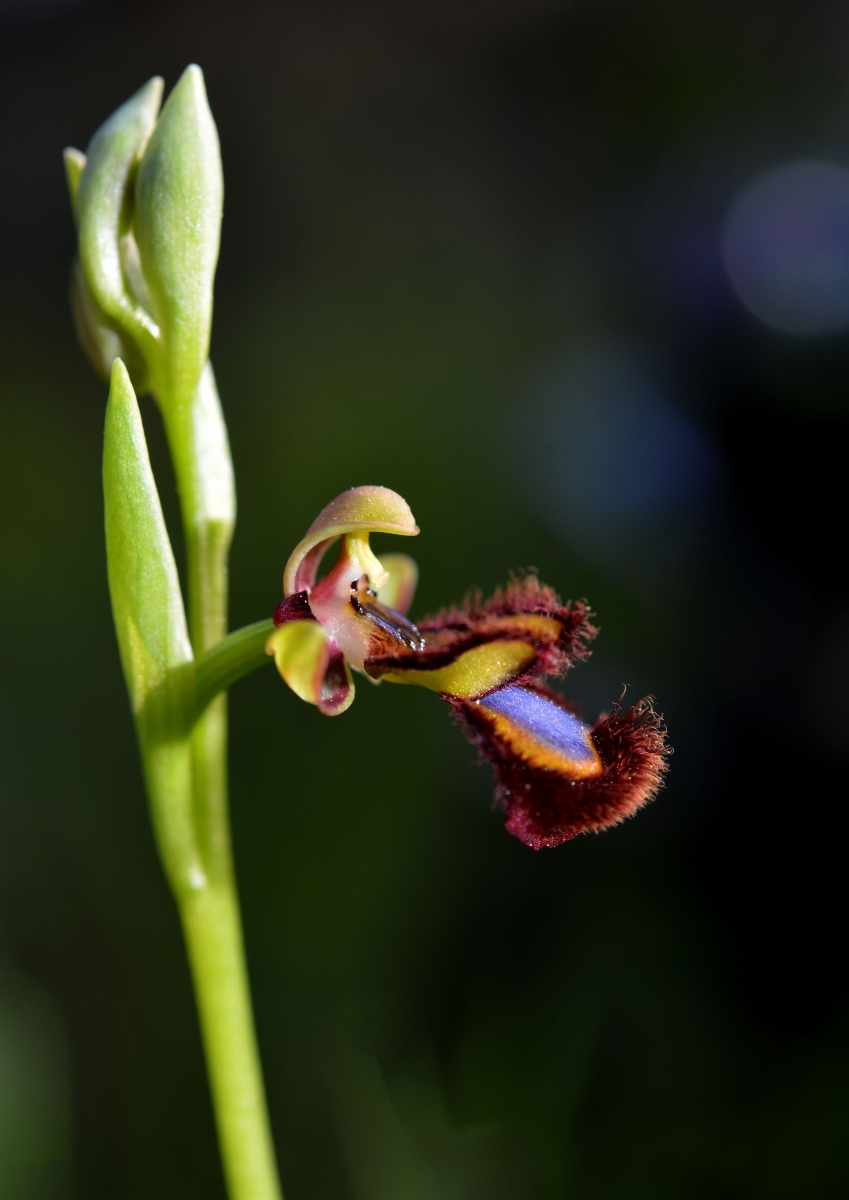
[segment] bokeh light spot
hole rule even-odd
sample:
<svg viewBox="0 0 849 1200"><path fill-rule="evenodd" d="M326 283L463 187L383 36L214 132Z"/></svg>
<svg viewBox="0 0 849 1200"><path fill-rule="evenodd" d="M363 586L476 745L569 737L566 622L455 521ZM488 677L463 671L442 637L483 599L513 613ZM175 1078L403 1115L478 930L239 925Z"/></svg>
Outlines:
<svg viewBox="0 0 849 1200"><path fill-rule="evenodd" d="M752 313L775 329L788 334L811 335L830 333L849 327L849 170L826 161L796 160L758 176L741 191L730 206L722 232L721 247L726 271L737 296Z"/></svg>

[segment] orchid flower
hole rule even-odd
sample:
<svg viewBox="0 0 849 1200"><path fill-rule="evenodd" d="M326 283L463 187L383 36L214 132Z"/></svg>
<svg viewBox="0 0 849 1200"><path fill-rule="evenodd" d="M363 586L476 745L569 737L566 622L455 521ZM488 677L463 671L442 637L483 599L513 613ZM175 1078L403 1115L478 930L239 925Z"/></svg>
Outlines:
<svg viewBox="0 0 849 1200"><path fill-rule="evenodd" d="M586 831L600 831L632 815L657 794L666 766L665 730L648 697L625 712L616 704L592 726L581 721L568 701L543 683L545 677L562 677L571 666L589 657L588 644L596 634L585 602L562 603L556 592L531 575L512 581L486 601L473 593L462 605L413 622L408 617L419 573L413 559L401 553L376 557L368 541L372 531L410 536L420 533L406 500L385 487L355 487L341 494L322 510L290 557L284 573L284 598L274 613L275 630L265 646L285 681L298 696L329 716L342 714L354 700L354 671L376 682L415 684L433 690L446 702L471 741L493 766L509 832L534 849L556 846ZM342 540L338 558L326 576L317 578L323 556L337 540Z"/></svg>

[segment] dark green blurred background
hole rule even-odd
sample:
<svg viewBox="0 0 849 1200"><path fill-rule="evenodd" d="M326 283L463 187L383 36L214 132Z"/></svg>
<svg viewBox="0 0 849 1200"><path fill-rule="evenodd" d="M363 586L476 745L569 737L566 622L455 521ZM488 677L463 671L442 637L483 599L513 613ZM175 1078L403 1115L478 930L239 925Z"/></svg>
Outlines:
<svg viewBox="0 0 849 1200"><path fill-rule="evenodd" d="M849 609L845 592L849 265L849 4L468 0L392 3L1 0L0 59L0 1200L222 1200L223 1190L190 987L174 909L155 856L111 623L105 577L99 466L105 393L74 343L65 290L74 239L60 160L154 72L171 86L189 60L202 64L222 141L227 196L212 348L236 461L240 511L232 562L234 626L271 615L288 553L320 507L347 486L379 482L403 493L421 525L419 614L531 564L566 596L589 598L602 630L595 655L567 684L591 719L628 685L631 699L655 692L677 753L660 801L627 827L535 855L503 833L489 777L431 694L363 686L345 718L328 722L293 697L269 668L231 693L233 826L258 1024L286 1200L830 1200L849 1193L849 1051L844 925ZM814 173L747 226L725 215L753 178L803 158L836 165L834 196ZM759 269L753 244L762 231L788 289L755 317L729 282ZM177 513L158 415L148 399L143 411L171 529Z"/></svg>

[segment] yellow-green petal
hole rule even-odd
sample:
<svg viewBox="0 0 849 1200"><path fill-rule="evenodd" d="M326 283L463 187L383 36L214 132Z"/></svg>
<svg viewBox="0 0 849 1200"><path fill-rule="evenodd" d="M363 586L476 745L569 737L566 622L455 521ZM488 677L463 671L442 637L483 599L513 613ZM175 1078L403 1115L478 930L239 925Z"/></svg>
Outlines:
<svg viewBox="0 0 849 1200"><path fill-rule="evenodd" d="M308 703L317 704L327 657L327 637L321 625L314 621L306 620L296 620L287 622L275 630L266 643L266 653L273 656L280 675L297 696Z"/></svg>
<svg viewBox="0 0 849 1200"><path fill-rule="evenodd" d="M381 556L380 562L388 578L378 589L378 599L380 603L389 608L406 615L411 607L418 580L419 571L415 560L403 553L389 553Z"/></svg>

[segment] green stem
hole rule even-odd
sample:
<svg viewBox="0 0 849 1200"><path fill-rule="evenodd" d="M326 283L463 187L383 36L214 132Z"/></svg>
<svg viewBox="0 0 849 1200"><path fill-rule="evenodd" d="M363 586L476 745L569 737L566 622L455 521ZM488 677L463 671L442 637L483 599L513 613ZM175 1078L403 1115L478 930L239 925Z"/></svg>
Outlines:
<svg viewBox="0 0 849 1200"><path fill-rule="evenodd" d="M208 885L182 900L181 912L199 1012L226 1181L231 1200L281 1200L254 1030L237 897L232 884Z"/></svg>
<svg viewBox="0 0 849 1200"><path fill-rule="evenodd" d="M226 636L196 661L195 688L196 711L200 714L219 692L226 690L244 676L272 661L265 651L266 641L275 628L272 620L263 620L242 628Z"/></svg>
<svg viewBox="0 0 849 1200"><path fill-rule="evenodd" d="M281 1200L253 1018L230 839L227 779L227 697L201 683L204 697L191 737L193 821L203 864L203 878L190 886L175 886L196 994L222 1159L230 1200ZM193 397L169 396L162 406L180 493L188 563L189 625L196 662L204 662L225 639L227 623L228 555L235 514L233 478L226 432L212 369L208 363Z"/></svg>

